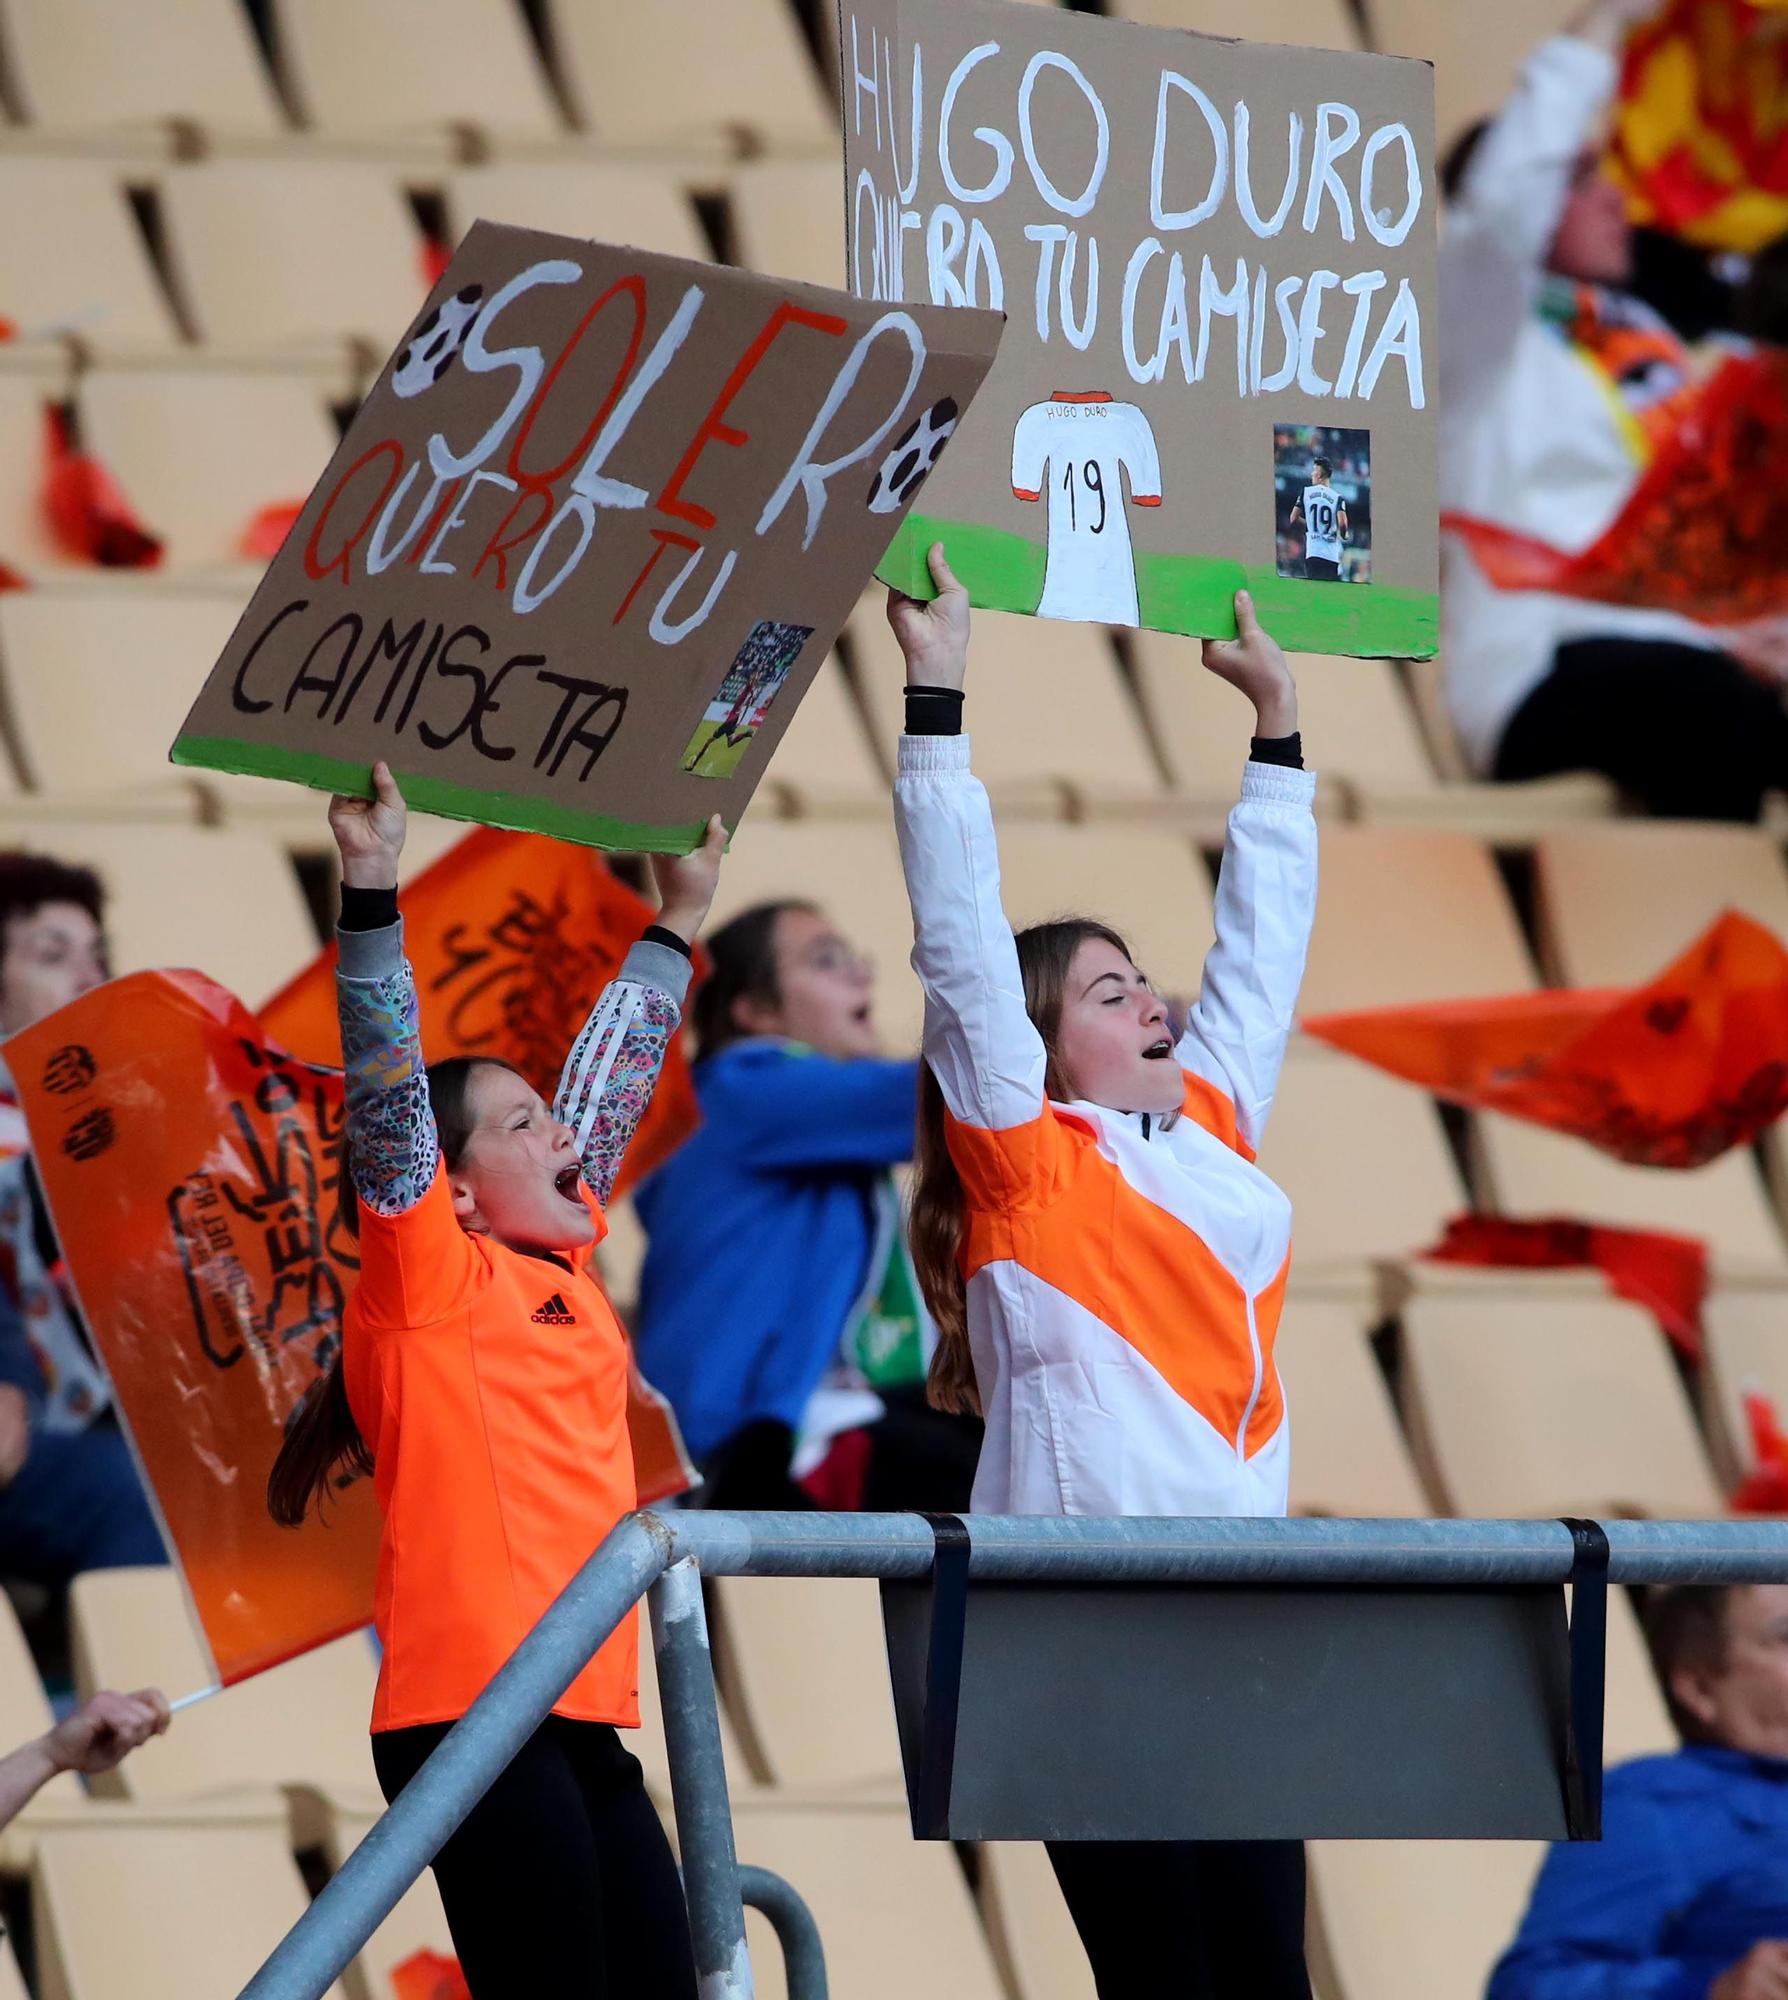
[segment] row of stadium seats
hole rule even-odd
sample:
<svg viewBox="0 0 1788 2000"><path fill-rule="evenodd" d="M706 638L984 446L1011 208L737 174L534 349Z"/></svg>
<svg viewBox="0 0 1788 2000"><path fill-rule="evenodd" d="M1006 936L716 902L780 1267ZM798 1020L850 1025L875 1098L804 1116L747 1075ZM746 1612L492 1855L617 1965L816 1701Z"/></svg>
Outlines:
<svg viewBox="0 0 1788 2000"><path fill-rule="evenodd" d="M321 149L421 160L582 148L736 152L825 150L835 142L835 18L830 4L797 8L785 0L658 0L646 11L617 0L541 0L526 9L507 0L259 0L256 24L238 0L183 0L177 9L146 9L130 0L6 0L0 11L2 134L75 146L129 140L148 151ZM1437 6L1429 0L1134 0L1107 0L1103 11L1123 18L1250 38L1419 56L1437 63L1442 135L1498 101L1522 53L1566 16L1563 0L1505 0L1494 9Z"/></svg>

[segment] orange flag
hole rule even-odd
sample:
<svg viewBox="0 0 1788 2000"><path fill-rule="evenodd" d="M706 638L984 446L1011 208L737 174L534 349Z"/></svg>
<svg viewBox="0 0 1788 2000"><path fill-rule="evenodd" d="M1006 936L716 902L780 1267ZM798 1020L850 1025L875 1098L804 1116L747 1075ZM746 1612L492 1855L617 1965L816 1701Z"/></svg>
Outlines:
<svg viewBox="0 0 1788 2000"><path fill-rule="evenodd" d="M342 1305L357 1272L356 1246L338 1218L338 1158L346 1106L341 1074L288 1056L241 1003L199 973L142 972L109 983L10 1040L6 1052L66 1265L185 1580L222 1684L230 1684L370 1621L380 1521L369 1481L346 1483L326 1512L296 1531L277 1528L266 1513L264 1487L290 1411L339 1350ZM634 1371L629 1416L641 1504L688 1489L694 1478L669 1406Z"/></svg>
<svg viewBox="0 0 1788 2000"><path fill-rule="evenodd" d="M1735 624L1788 611L1788 527L1777 492L1783 455L1788 452L1788 357L1764 352L1728 358L1692 397L1661 444L1615 522L1580 555L1465 514L1443 513L1442 528L1462 539L1494 586L1506 590L1540 590L1610 603L1668 609L1711 624Z"/></svg>
<svg viewBox="0 0 1788 2000"><path fill-rule="evenodd" d="M390 1976L394 2000L472 2000L458 1960L425 1948L394 1967Z"/></svg>
<svg viewBox="0 0 1788 2000"><path fill-rule="evenodd" d="M1728 910L1657 979L1629 991L1566 990L1324 1016L1304 1021L1304 1031L1457 1104L1494 1110L1576 1136L1629 1163L1694 1168L1755 1137L1788 1109L1788 953L1771 932L1747 917Z"/></svg>
<svg viewBox="0 0 1788 2000"><path fill-rule="evenodd" d="M652 908L589 850L533 835L479 827L411 882L400 893L407 953L415 970L425 1060L485 1054L511 1062L550 1102L566 1055L598 994L653 917ZM313 1061L339 1066L341 1055L334 988L334 945L261 1009L261 1021L272 1038ZM661 1163L694 1128L699 1116L687 1059L679 1040L671 1046L648 1113L627 1153L616 1190L618 1195Z"/></svg>

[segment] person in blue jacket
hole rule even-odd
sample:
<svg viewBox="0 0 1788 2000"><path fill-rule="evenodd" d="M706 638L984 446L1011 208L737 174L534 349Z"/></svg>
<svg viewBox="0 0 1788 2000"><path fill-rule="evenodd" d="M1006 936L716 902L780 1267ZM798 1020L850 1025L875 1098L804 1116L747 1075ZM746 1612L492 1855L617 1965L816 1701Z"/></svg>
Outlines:
<svg viewBox="0 0 1788 2000"><path fill-rule="evenodd" d="M1637 1759L1608 1772L1601 1842L1555 1845L1541 1870L1526 1917L1491 1979L1487 2000L1788 2000L1788 1585L1680 1587L1654 1594L1645 1611L1650 1648L1684 1745L1675 1753Z"/></svg>
<svg viewBox="0 0 1788 2000"><path fill-rule="evenodd" d="M636 1205L650 1242L640 1285L637 1338L640 1367L671 1402L705 1479L705 1505L966 1508L979 1446L979 1423L929 1409L923 1386L934 1338L914 1279L892 1167L911 1158L915 1139L917 1062L880 1053L870 966L821 910L795 900L761 904L736 916L708 939L712 968L693 1001L700 1128L639 1190Z"/></svg>

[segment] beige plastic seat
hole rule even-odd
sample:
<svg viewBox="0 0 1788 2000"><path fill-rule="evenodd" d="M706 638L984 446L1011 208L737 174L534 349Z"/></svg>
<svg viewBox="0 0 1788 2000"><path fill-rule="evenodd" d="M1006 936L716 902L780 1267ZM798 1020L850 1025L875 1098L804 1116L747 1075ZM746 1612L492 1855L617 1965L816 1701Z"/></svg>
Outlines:
<svg viewBox="0 0 1788 2000"><path fill-rule="evenodd" d="M1127 691L1109 634L1101 627L982 611L975 618L966 724L974 740L975 769L999 805L1019 806L1057 789L1071 798L1162 805L1168 794L1141 715ZM860 681L879 743L892 763L903 720L904 664L882 608L882 591L871 589L847 626Z"/></svg>
<svg viewBox="0 0 1788 2000"><path fill-rule="evenodd" d="M32 2000L9 1940L0 1935L0 2000Z"/></svg>
<svg viewBox="0 0 1788 2000"><path fill-rule="evenodd" d="M842 659L834 652L823 664L771 756L765 789L788 810L801 814L840 812L882 816L889 812L890 782L878 765Z"/></svg>
<svg viewBox="0 0 1788 2000"><path fill-rule="evenodd" d="M748 814L738 830L724 867L711 921L714 927L760 901L808 899L824 909L856 947L869 955L876 969L875 1010L885 1048L892 1054L917 1049L922 1015L922 995L910 967L912 925L891 818L829 824L819 839L811 826Z"/></svg>
<svg viewBox="0 0 1788 2000"><path fill-rule="evenodd" d="M797 1888L819 1922L832 1992L859 2000L910 2000L917 1995L949 1996L949 2000L1004 2000L994 1961L954 1854L946 1843L912 1841L905 1805L783 1804L766 1795L736 1804L735 1829L739 1860L778 1872ZM748 1911L747 1934L758 2000L787 2000L781 1956L766 1919Z"/></svg>
<svg viewBox="0 0 1788 2000"><path fill-rule="evenodd" d="M363 1947L344 1979L352 2000L395 2000L394 1973L421 1952L454 1958L455 1951L432 1871L425 1868ZM331 1869L337 1871L381 1817L382 1806L376 1803L361 1811L339 1806L329 1814L323 1848Z"/></svg>
<svg viewBox="0 0 1788 2000"><path fill-rule="evenodd" d="M1579 1140L1491 1114L1475 1116L1474 1147L1484 1187L1497 1210L1518 1217L1559 1216L1700 1237L1710 1246L1716 1273L1735 1279L1782 1275L1788 1268L1788 1249L1753 1162L1744 1149L1730 1151L1703 1168L1687 1171L1628 1165L1599 1152Z"/></svg>
<svg viewBox="0 0 1788 2000"><path fill-rule="evenodd" d="M43 2000L184 2000L237 1993L309 1906L304 1881L279 1829L111 1828L56 1831L40 1840L33 1868L33 1911ZM329 1987L330 2000L345 2000L342 1986Z"/></svg>
<svg viewBox="0 0 1788 2000"><path fill-rule="evenodd" d="M726 1698L747 1748L772 1785L901 1795L903 1784L877 1585L870 1579L720 1578L711 1580L717 1603L717 1659Z"/></svg>
<svg viewBox="0 0 1788 2000"><path fill-rule="evenodd" d="M271 838L251 833L174 825L91 821L22 815L0 826L0 841L94 867L107 887L107 924L115 973L162 967L195 967L254 1008L296 974L321 949L318 934L289 857Z"/></svg>
<svg viewBox="0 0 1788 2000"><path fill-rule="evenodd" d="M655 0L649 12L572 0L546 0L545 10L558 72L580 125L607 147L684 149L724 141L739 149L824 151L838 144L837 118L788 0L730 0L718 9L705 0Z"/></svg>
<svg viewBox="0 0 1788 2000"><path fill-rule="evenodd" d="M405 195L388 169L352 161L324 159L221 159L171 168L160 180L160 197L170 263L200 341L237 350L285 352L349 341L369 358L384 359L421 308L426 292L421 233Z"/></svg>
<svg viewBox="0 0 1788 2000"><path fill-rule="evenodd" d="M9 82L24 117L32 125L84 133L130 132L174 125L193 125L214 137L271 138L286 126L270 79L258 55L247 12L231 0L183 0L176 8L144 7L135 0L5 0L0 9L0 37L7 51Z"/></svg>
<svg viewBox="0 0 1788 2000"><path fill-rule="evenodd" d="M1737 908L1788 940L1788 864L1779 843L1757 826L1631 820L1554 832L1536 843L1535 866L1542 934L1549 960L1561 982L1581 987L1622 986L1644 982L1664 970L1725 908Z"/></svg>
<svg viewBox="0 0 1788 2000"><path fill-rule="evenodd" d="M1433 0L1364 0L1372 46L1384 53L1428 59L1435 65L1436 141L1444 150L1476 119L1494 114L1508 96L1522 63L1544 38L1561 31L1577 9L1572 0L1499 0L1495 7L1465 9L1433 4Z"/></svg>
<svg viewBox="0 0 1788 2000"><path fill-rule="evenodd" d="M1729 1486L1756 1468L1756 1456L1744 1399L1753 1394L1767 1398L1779 1423L1788 1430L1788 1289L1775 1286L1718 1289L1709 1296L1702 1313L1705 1353L1701 1384L1703 1414L1720 1470Z"/></svg>
<svg viewBox="0 0 1788 2000"><path fill-rule="evenodd" d="M1259 42L1280 43L1346 50L1361 47L1358 24L1350 0L1110 0L1109 11L1121 18Z"/></svg>
<svg viewBox="0 0 1788 2000"><path fill-rule="evenodd" d="M1297 1043L1287 1060L1261 1145L1259 1164L1293 1200L1293 1281L1358 1263L1405 1258L1438 1242L1446 1221L1469 1203L1433 1101L1423 1092L1355 1060Z"/></svg>
<svg viewBox="0 0 1788 2000"><path fill-rule="evenodd" d="M368 143L423 138L445 143L456 129L472 131L494 141L553 142L566 136L549 83L518 7L485 5L485 0L274 0L271 8L282 75L306 123L331 137Z"/></svg>
<svg viewBox="0 0 1788 2000"><path fill-rule="evenodd" d="M100 1783L107 1794L142 1801L200 1796L248 1783L280 1786L289 1793L297 1846L317 1845L330 1800L376 1811L380 1799L367 1734L377 1669L368 1635L353 1633L251 1678L185 1710L167 1734L150 1742ZM159 1685L174 1699L211 1683L209 1664L194 1634L177 1577L166 1568L92 1571L75 1579L69 1599L77 1679L83 1698L103 1686Z"/></svg>
<svg viewBox="0 0 1788 2000"><path fill-rule="evenodd" d="M762 160L736 167L728 178L728 202L736 256L740 265L772 276L849 289L846 260L845 187L835 163L800 160Z"/></svg>
<svg viewBox="0 0 1788 2000"><path fill-rule="evenodd" d="M1723 1498L1663 1338L1648 1313L1620 1299L1565 1298L1540 1288L1526 1298L1510 1273L1510 1284L1494 1292L1418 1293L1405 1304L1402 1320L1402 1394L1411 1437L1430 1486L1452 1512L1473 1516L1644 1514L1667 1518L1716 1516L1723 1510Z"/></svg>
<svg viewBox="0 0 1788 2000"><path fill-rule="evenodd" d="M44 477L48 461L49 413L64 387L59 370L0 366L0 561L25 574L67 566L67 559L53 537L43 508Z"/></svg>
<svg viewBox="0 0 1788 2000"><path fill-rule="evenodd" d="M1319 1991L1338 2000L1482 2000L1491 1970L1515 1933L1546 1848L1535 1842L1320 1841L1307 1849L1312 1910L1312 1969Z"/></svg>
<svg viewBox="0 0 1788 2000"><path fill-rule="evenodd" d="M447 176L445 192L448 217L456 241L479 218L583 238L630 244L655 252L702 261L711 261L712 251L690 196L670 168L639 163L507 161L457 169Z"/></svg>
<svg viewBox="0 0 1788 2000"><path fill-rule="evenodd" d="M1345 1516L1427 1517L1433 1510L1423 1490L1382 1374L1370 1350L1360 1309L1344 1301L1306 1297L1293 1293L1287 1300L1277 1339L1276 1358L1293 1420L1290 1502L1293 1513Z"/></svg>
<svg viewBox="0 0 1788 2000"><path fill-rule="evenodd" d="M646 1250L646 1237L631 1199L621 1199L610 1204L605 1211L608 1229L597 1251L597 1260L603 1285L625 1319L630 1317L637 1302L640 1273Z"/></svg>
<svg viewBox="0 0 1788 2000"><path fill-rule="evenodd" d="M1672 1751L1678 1747L1678 1737L1651 1662L1639 1619L1626 1591L1616 1588L1609 1592L1604 1731L1604 1757L1609 1764Z"/></svg>
<svg viewBox="0 0 1788 2000"><path fill-rule="evenodd" d="M1322 826L1318 911L1301 998L1303 1015L1520 992L1536 985L1534 967L1509 898L1486 844L1470 836L1446 831L1330 824Z"/></svg>
<svg viewBox="0 0 1788 2000"><path fill-rule="evenodd" d="M7 316L25 337L75 336L87 351L103 354L132 349L171 350L181 343L181 331L131 210L127 192L128 169L98 159L0 155L0 292Z"/></svg>
<svg viewBox="0 0 1788 2000"><path fill-rule="evenodd" d="M979 1903L991 1946L1018 2000L1096 2000L1092 1971L1042 1844L1037 1842L981 1843L976 1850L981 1868Z"/></svg>

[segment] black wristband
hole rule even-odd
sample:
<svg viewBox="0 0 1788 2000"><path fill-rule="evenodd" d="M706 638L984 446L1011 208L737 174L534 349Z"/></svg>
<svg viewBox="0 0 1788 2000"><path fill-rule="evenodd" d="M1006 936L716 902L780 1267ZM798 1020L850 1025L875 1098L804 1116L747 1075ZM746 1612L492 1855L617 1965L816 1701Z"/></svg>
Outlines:
<svg viewBox="0 0 1788 2000"><path fill-rule="evenodd" d="M910 735L959 735L962 731L964 690L940 687L908 685L905 689L905 732Z"/></svg>
<svg viewBox="0 0 1788 2000"><path fill-rule="evenodd" d="M676 951L687 959L693 957L691 944L673 931L659 924L651 924L642 933L640 942L657 944Z"/></svg>
<svg viewBox="0 0 1788 2000"><path fill-rule="evenodd" d="M399 920L397 888L368 888L344 884L341 889L338 927L343 930L357 932L386 928Z"/></svg>
<svg viewBox="0 0 1788 2000"><path fill-rule="evenodd" d="M1297 769L1304 769L1300 732L1294 732L1287 736L1275 738L1264 738L1256 736L1251 739L1250 760L1257 763L1277 765Z"/></svg>

